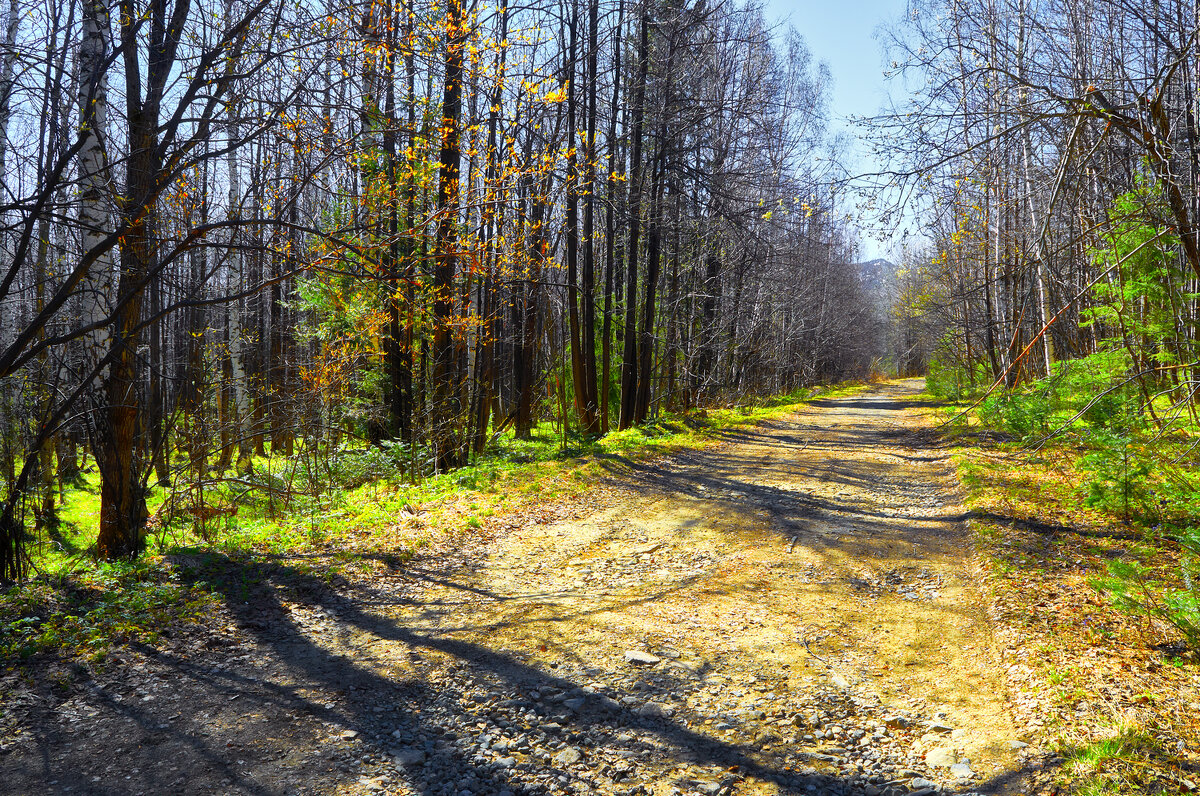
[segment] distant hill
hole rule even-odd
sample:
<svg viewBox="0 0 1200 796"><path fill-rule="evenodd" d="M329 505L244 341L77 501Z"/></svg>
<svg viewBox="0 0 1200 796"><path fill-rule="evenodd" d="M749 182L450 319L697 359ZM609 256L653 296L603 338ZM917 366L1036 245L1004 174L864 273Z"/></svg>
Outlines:
<svg viewBox="0 0 1200 796"><path fill-rule="evenodd" d="M890 295L893 282L898 266L890 261L880 258L869 261L853 264L863 286L868 292L880 297Z"/></svg>

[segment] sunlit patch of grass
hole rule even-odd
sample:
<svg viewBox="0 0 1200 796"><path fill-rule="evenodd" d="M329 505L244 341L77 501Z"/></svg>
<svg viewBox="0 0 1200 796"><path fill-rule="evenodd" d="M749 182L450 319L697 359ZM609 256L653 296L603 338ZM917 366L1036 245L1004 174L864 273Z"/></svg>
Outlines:
<svg viewBox="0 0 1200 796"><path fill-rule="evenodd" d="M1162 755L1163 750L1152 734L1143 729L1127 725L1117 728L1113 736L1077 746L1065 746L1059 751L1065 760L1062 770L1076 781L1079 793L1104 794L1121 794L1141 792L1141 785L1145 780L1146 769L1152 766L1152 761Z"/></svg>

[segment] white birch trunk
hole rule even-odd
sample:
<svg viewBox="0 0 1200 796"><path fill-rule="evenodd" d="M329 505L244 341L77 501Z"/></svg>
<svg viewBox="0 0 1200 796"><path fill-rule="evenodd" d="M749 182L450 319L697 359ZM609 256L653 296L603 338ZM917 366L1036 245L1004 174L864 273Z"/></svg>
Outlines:
<svg viewBox="0 0 1200 796"><path fill-rule="evenodd" d="M10 116L14 66L17 54L16 41L20 20L20 12L17 0L11 0L4 24L5 35L2 59L0 63L0 179L5 179L4 194L0 201L7 202L11 200L7 177L8 127Z"/></svg>
<svg viewBox="0 0 1200 796"><path fill-rule="evenodd" d="M5 35L2 58L0 62L0 189L0 203L10 203L12 190L8 183L7 157L9 146L8 132L13 84L14 65L17 54L15 44L20 21L20 14L17 0L11 0L4 22ZM0 297L0 352L4 349L15 327L15 306L15 295ZM14 254L10 249L11 243L9 235L0 232L0 274L6 270ZM0 230L9 228L8 219L0 219ZM0 401L4 401L4 394L0 394Z"/></svg>
<svg viewBox="0 0 1200 796"><path fill-rule="evenodd" d="M229 304L229 347L236 418L236 431L238 442L238 453L237 468L240 473L250 469L250 398L245 363L245 344L242 323L243 303L240 299ZM236 219L239 214L240 200L240 176L236 150L231 146L227 159L229 186L229 216L232 223L230 235L230 279L234 293L244 289L243 260L237 244L238 230ZM233 117L229 125L231 141L235 141L240 132L236 119L236 105L230 110Z"/></svg>
<svg viewBox="0 0 1200 796"><path fill-rule="evenodd" d="M1032 163L1032 133L1027 106L1029 91L1022 88L1019 95L1025 190L1032 225L1036 236L1033 242L1033 250L1035 287L1038 297L1038 325L1041 330L1053 316L1049 303L1046 283L1049 278L1043 232L1053 210L1055 186L1052 191L1045 213L1045 218L1038 224L1035 200L1036 188ZM1026 3L1022 0L1018 9L1018 38L1017 53L1019 76L1024 81L1026 69ZM1047 330L1041 335L1041 350L1045 374L1048 378L1052 373L1052 365L1055 357L1051 333ZM1061 157L1068 158L1068 152L1063 152Z"/></svg>
<svg viewBox="0 0 1200 796"><path fill-rule="evenodd" d="M107 112L107 69L111 46L111 36L108 10L103 0L85 0L83 5L80 47L78 59L80 80L78 97L82 143L79 156L79 218L84 256L97 249L112 231L114 193L105 144ZM114 303L114 258L113 247L97 258L80 286L80 320L83 327L96 325L85 337L85 370L90 371L108 352L112 336L107 321Z"/></svg>

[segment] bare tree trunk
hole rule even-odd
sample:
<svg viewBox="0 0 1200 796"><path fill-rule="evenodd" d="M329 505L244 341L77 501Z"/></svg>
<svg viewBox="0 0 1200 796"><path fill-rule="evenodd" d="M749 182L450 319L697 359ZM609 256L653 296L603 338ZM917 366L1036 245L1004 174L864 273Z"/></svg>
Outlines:
<svg viewBox="0 0 1200 796"><path fill-rule="evenodd" d="M513 318L515 333L513 353L514 387L516 395L515 434L518 439L530 439L533 427L532 413L536 354L538 302L535 287L540 277L536 269L537 256L534 250L537 245L534 230L540 219L541 210L533 195L532 177L522 177L522 194L519 198L520 255L525 260L524 279L518 274L514 284ZM529 162L532 151L532 137L528 137L525 151L525 161ZM532 206L528 215L526 209L527 203Z"/></svg>
<svg viewBox="0 0 1200 796"><path fill-rule="evenodd" d="M183 433L191 477L197 484L207 475L207 459L209 444L206 433L208 425L205 421L205 390L208 383L215 382L220 390L220 379L206 379L205 354L206 332L207 328L204 303L198 302L187 311L183 329L186 335L183 377L180 389L179 402L182 415ZM187 289L194 298L202 298L207 267L206 248L197 247L189 253L190 275ZM198 219L201 226L207 222L208 210L207 192L208 170L206 160L200 174L200 198L198 204Z"/></svg>
<svg viewBox="0 0 1200 796"><path fill-rule="evenodd" d="M624 22L624 0L619 0L617 18L613 40L613 71L614 75L610 117L606 145L609 160L606 176L605 245L604 304L601 336L600 393L601 429L606 435L610 428L611 361L612 349L612 323L616 260L615 243L616 238L615 215L620 189L613 177L619 157L619 149L617 143L617 121L619 108L622 41Z"/></svg>
<svg viewBox="0 0 1200 796"><path fill-rule="evenodd" d="M644 3L639 26L638 64L634 87L632 140L631 145L629 219L629 240L627 252L627 271L625 297L626 307L624 346L621 375L621 411L618 428L623 430L636 423L636 412L639 362L636 337L638 258L641 218L641 164L645 98L649 61L649 5Z"/></svg>
<svg viewBox="0 0 1200 796"><path fill-rule="evenodd" d="M116 192L109 169L105 143L107 128L107 70L110 50L108 10L102 0L90 0L84 4L79 60L81 125L85 142L80 152L80 220L84 255L96 258L81 287L83 324L93 330L85 337L87 371L100 367L99 382L92 390L93 448L101 477L101 504L97 550L104 558L128 558L139 551L146 508L138 479L136 453L139 431L136 354L138 316L140 312L140 258L145 258L144 228L132 229L122 248L121 279L116 290L120 308L114 317L112 243L107 240L114 229L112 203ZM134 184L145 176L139 172L145 163L130 157L128 183ZM145 134L145 127L130 118L130 133ZM145 147L147 142L130 138L131 152ZM128 214L136 223L141 211Z"/></svg>
<svg viewBox="0 0 1200 796"><path fill-rule="evenodd" d="M433 409L431 438L438 470L448 470L462 463L463 455L460 430L461 415L459 395L461 375L458 371L458 353L453 336L455 305L454 281L457 268L457 228L459 211L460 114L462 105L464 40L467 35L462 0L449 0L445 18L446 46L437 206L439 215L436 236L436 248L433 287L433 335L431 353L433 359L432 392Z"/></svg>
<svg viewBox="0 0 1200 796"><path fill-rule="evenodd" d="M599 41L598 0L590 0L587 46L587 69L586 124L584 154L585 161L583 182L586 188L583 231L582 305L582 326L580 343L583 353L584 433L595 437L602 433L598 391L598 380L595 344L596 320L595 281L595 210L596 182L597 68Z"/></svg>
<svg viewBox="0 0 1200 796"><path fill-rule="evenodd" d="M576 80L578 45L578 0L571 0L568 16L568 43L564 52L567 116L566 199L564 229L567 276L567 301L569 362L575 409L583 427L591 424L587 414L586 390L584 383L579 311L578 262L579 227L578 214L579 179L576 151L577 131L577 103Z"/></svg>
<svg viewBox="0 0 1200 796"><path fill-rule="evenodd" d="M106 245L107 249L97 256L80 286L81 326L92 328L85 338L86 357L83 372L89 372L99 364L109 352L111 334L107 321L111 310L114 264L111 244L105 241L113 229L112 205L115 188L109 168L106 145L108 102L108 60L111 47L108 11L103 0L85 0L83 7L81 37L78 60L80 121L82 143L79 156L79 219L81 230L81 250L85 257Z"/></svg>
<svg viewBox="0 0 1200 796"><path fill-rule="evenodd" d="M639 358L637 392L635 398L634 423L640 424L646 421L651 400L653 376L653 357L656 346L655 323L657 308L657 291L661 258L661 206L663 201L661 181L664 168L663 155L660 151L652 176L647 243L647 263L642 311L642 322L638 349Z"/></svg>
<svg viewBox="0 0 1200 796"><path fill-rule="evenodd" d="M10 0L4 26L5 33L3 55L0 65L0 188L4 189L0 197L0 204L9 202L15 186L11 185L7 164L9 145L9 127L14 66L17 54L15 44L21 18L18 0ZM0 379L0 471L10 492L15 485L19 420L9 384ZM9 533L6 527L0 526L0 579L5 578L11 567L14 573L20 571L20 532ZM0 350L5 349L10 330L16 329L16 309L14 296L2 295L0 299ZM14 253L10 251L10 239L7 230L0 232L0 273L7 271Z"/></svg>
<svg viewBox="0 0 1200 796"><path fill-rule="evenodd" d="M500 249L498 238L504 221L503 208L493 197L498 197L501 187L499 183L502 155L498 148L502 91L505 84L507 48L501 48L496 59L495 83L490 103L484 173L484 201L481 216L484 273L480 283L480 322L477 346L476 376L478 383L475 410L475 437L471 448L476 454L484 452L488 437L487 432L496 390L497 376L495 346L495 331L498 319L496 275L499 267ZM506 41L508 30L508 7L500 9L498 40Z"/></svg>

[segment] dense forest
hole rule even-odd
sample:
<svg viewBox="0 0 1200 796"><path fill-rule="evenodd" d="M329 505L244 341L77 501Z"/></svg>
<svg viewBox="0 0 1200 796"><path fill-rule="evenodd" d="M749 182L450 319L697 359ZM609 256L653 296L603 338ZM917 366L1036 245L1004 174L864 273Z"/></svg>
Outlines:
<svg viewBox="0 0 1200 796"><path fill-rule="evenodd" d="M169 513L227 511L204 503L204 488L226 482L271 491L277 461L377 447L413 479L466 464L501 433L527 437L547 418L590 438L645 422L659 412L865 374L881 350L883 311L864 299L835 140L827 132L828 77L795 34L777 36L754 6L669 0L575 0L519 6L391 0L344 4L174 0L13 2L7 5L0 56L0 259L0 578L26 573L26 543L56 523L56 505L90 458L99 472L101 504L96 551L112 560L136 555L142 546L151 489L173 489Z"/></svg>

